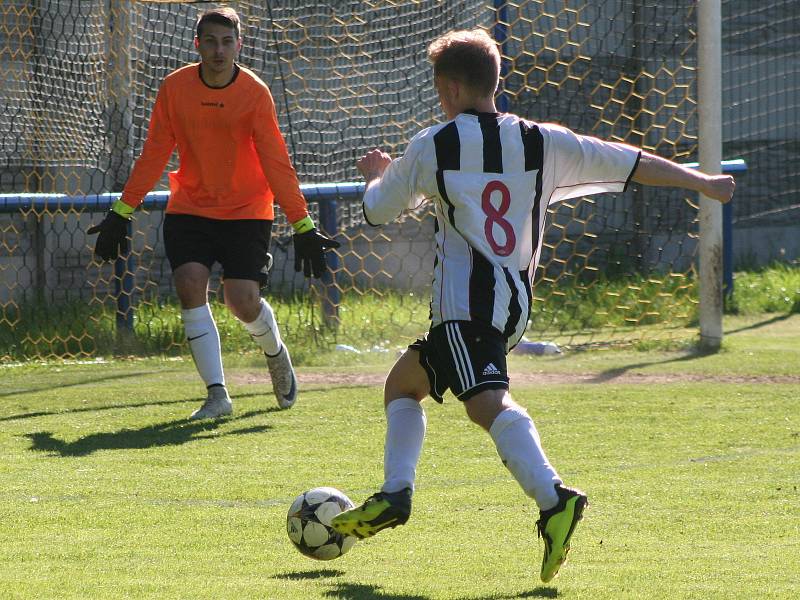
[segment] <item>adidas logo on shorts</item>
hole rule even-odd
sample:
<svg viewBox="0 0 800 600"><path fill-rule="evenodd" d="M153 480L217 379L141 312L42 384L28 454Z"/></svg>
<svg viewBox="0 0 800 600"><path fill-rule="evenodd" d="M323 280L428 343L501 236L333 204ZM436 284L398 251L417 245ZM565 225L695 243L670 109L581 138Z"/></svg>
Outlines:
<svg viewBox="0 0 800 600"><path fill-rule="evenodd" d="M501 375L501 373L493 363L489 363L485 368L482 373L484 376L489 375Z"/></svg>

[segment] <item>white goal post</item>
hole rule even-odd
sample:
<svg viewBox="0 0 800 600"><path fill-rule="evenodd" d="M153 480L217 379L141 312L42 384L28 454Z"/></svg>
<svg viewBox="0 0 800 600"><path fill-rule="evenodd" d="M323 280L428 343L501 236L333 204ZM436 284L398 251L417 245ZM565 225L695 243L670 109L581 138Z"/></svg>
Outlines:
<svg viewBox="0 0 800 600"><path fill-rule="evenodd" d="M721 170L722 149L721 66L721 0L699 0L697 17L698 25L698 82L699 156L700 170L709 174L719 174ZM723 335L722 323L723 305L723 253L722 208L720 203L701 195L699 221L699 297L700 342L703 348L712 351L719 349Z"/></svg>

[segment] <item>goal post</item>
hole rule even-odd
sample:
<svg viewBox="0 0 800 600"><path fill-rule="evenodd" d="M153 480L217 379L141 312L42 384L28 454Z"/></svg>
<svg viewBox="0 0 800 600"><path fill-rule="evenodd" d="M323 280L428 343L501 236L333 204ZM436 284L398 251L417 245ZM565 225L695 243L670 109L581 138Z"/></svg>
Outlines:
<svg viewBox="0 0 800 600"><path fill-rule="evenodd" d="M722 88L721 39L721 0L699 0L697 17L698 27L698 84L699 158L700 170L708 174L721 174L722 150L722 115L721 92ZM721 203L701 195L699 214L699 296L700 300L699 311L700 335L701 346L706 350L715 351L719 349L723 338L722 316L723 312L723 211Z"/></svg>

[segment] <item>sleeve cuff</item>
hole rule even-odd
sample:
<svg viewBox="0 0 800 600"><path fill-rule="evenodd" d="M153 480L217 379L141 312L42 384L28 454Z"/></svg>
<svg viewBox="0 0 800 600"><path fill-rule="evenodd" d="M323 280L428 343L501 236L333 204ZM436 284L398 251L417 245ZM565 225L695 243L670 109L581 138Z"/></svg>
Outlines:
<svg viewBox="0 0 800 600"><path fill-rule="evenodd" d="M639 151L632 169L631 170L625 183L623 190L623 192L627 191L631 181L638 167L638 165L641 159L642 152Z"/></svg>
<svg viewBox="0 0 800 600"><path fill-rule="evenodd" d="M363 217L365 221L369 226L374 227L378 227L379 225L380 224L373 223L370 221L367 215L366 211L366 207L362 202L362 211Z"/></svg>
<svg viewBox="0 0 800 600"><path fill-rule="evenodd" d="M292 227L295 233L305 233L314 229L315 229L314 223L310 216L306 216L306 217L296 222L292 223Z"/></svg>
<svg viewBox="0 0 800 600"><path fill-rule="evenodd" d="M117 200L111 205L111 210L120 216L127 219L131 219L135 208L129 205L121 200Z"/></svg>

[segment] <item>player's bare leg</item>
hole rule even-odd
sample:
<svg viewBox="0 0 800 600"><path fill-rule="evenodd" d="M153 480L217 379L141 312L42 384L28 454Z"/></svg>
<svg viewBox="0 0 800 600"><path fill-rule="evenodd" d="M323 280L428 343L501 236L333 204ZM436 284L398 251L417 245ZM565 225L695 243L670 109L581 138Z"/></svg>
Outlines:
<svg viewBox="0 0 800 600"><path fill-rule="evenodd" d="M428 376L419 364L419 353L415 350L407 350L396 363L387 378L384 390L384 399L387 421L387 427L384 456L385 479L381 491L371 496L360 506L337 515L332 522L332 526L337 532L362 538L371 537L383 529L395 527L406 523L410 515L416 468L423 444L427 419L420 403L429 393Z"/></svg>
<svg viewBox="0 0 800 600"><path fill-rule="evenodd" d="M231 414L232 410L232 403L225 386L219 334L207 300L208 283L210 272L203 264L191 262L179 266L174 273L176 291L182 308L181 315L189 346L197 369L207 388L207 397L202 406L191 414L190 419L215 418Z"/></svg>
<svg viewBox="0 0 800 600"><path fill-rule="evenodd" d="M296 377L288 350L282 341L272 308L261 296L258 284L250 279L225 279L225 302L233 314L238 318L265 354L275 396L279 407L283 409L290 408L296 401L298 388Z"/></svg>
<svg viewBox="0 0 800 600"><path fill-rule="evenodd" d="M546 457L535 425L525 410L514 401L506 390L486 390L463 402L471 420L489 432L495 443L501 459L528 496L534 498L540 509L540 517L536 524L538 534L544 541L545 545L540 576L545 583L551 581L566 560L572 534L588 503L586 495L578 490L565 487Z"/></svg>

